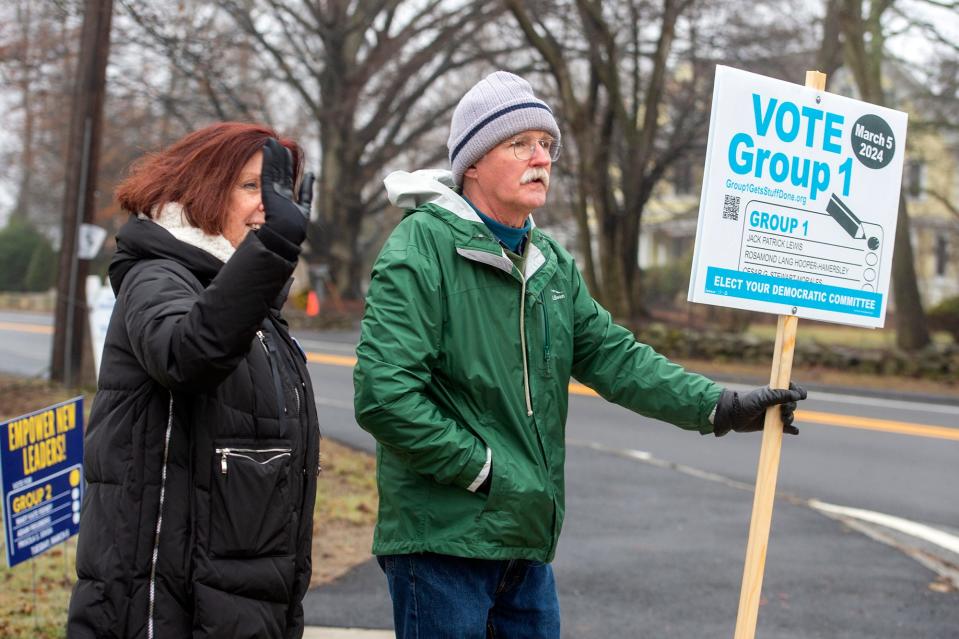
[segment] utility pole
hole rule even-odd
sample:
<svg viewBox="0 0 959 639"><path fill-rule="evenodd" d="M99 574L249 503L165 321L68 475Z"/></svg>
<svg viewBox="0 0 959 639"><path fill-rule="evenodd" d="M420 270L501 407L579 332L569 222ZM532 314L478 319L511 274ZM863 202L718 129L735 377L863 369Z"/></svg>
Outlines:
<svg viewBox="0 0 959 639"><path fill-rule="evenodd" d="M108 56L113 0L85 0L75 87L73 93L71 121L66 157L66 179L63 209L61 249L59 263L54 339L51 363L51 378L70 386L80 384L80 370L86 339L86 306L84 294L88 263L77 258L77 243L80 224L93 221L102 129L102 115L105 91L105 73Z"/></svg>

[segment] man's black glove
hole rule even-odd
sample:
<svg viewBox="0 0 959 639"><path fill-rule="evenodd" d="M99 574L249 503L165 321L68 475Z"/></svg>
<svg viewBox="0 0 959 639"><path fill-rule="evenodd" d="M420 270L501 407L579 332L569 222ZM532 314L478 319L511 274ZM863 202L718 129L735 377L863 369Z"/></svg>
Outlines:
<svg viewBox="0 0 959 639"><path fill-rule="evenodd" d="M716 406L713 426L716 437L723 436L731 430L738 432L749 432L762 430L764 426L765 414L768 407L780 405L784 432L791 434L798 434L798 430L793 424L796 402L807 398L806 390L790 382L789 389L773 389L768 386L759 388L742 395L734 391L724 390Z"/></svg>
<svg viewBox="0 0 959 639"><path fill-rule="evenodd" d="M293 194L294 179L292 153L274 138L269 138L263 148L263 162L261 174L261 195L265 212L265 224L260 228L258 235L263 243L273 251L292 261L296 260L299 245L305 240L312 200L314 177L312 173L305 174L299 190L299 196L295 201Z"/></svg>

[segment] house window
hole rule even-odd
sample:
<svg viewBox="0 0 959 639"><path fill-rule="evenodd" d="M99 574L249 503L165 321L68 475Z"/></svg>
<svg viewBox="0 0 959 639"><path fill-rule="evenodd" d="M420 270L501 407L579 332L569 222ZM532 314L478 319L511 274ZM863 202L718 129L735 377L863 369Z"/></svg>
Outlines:
<svg viewBox="0 0 959 639"><path fill-rule="evenodd" d="M680 237L672 237L671 259L675 261L682 258L685 252L687 242L686 238Z"/></svg>
<svg viewBox="0 0 959 639"><path fill-rule="evenodd" d="M674 164L673 171L673 185L675 194L680 195L686 195L692 193L692 175L690 162L684 160Z"/></svg>
<svg viewBox="0 0 959 639"><path fill-rule="evenodd" d="M910 160L907 166L907 192L910 197L917 198L922 194L923 186L924 163L920 160Z"/></svg>
<svg viewBox="0 0 959 639"><path fill-rule="evenodd" d="M944 276L946 272L948 257L948 246L947 237L939 236L936 241L935 252L935 274L938 276Z"/></svg>

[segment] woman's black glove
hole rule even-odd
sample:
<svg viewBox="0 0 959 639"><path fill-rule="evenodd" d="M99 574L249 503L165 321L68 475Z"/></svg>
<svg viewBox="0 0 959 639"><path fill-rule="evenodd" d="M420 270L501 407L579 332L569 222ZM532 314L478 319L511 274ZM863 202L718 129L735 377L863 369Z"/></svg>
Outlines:
<svg viewBox="0 0 959 639"><path fill-rule="evenodd" d="M759 388L742 395L734 391L724 390L716 406L713 426L716 437L723 436L731 430L738 432L750 432L762 430L764 426L765 414L768 407L780 405L784 432L791 434L798 434L798 430L793 424L796 402L807 398L807 391L791 382L788 389L773 389L768 386Z"/></svg>
<svg viewBox="0 0 959 639"><path fill-rule="evenodd" d="M294 201L293 192L294 179L292 153L274 138L269 138L263 148L263 162L261 174L261 195L265 211L265 224L257 231L261 241L274 252L292 261L297 259L299 248L306 236L312 200L314 177L312 173L305 174L299 190L299 197Z"/></svg>

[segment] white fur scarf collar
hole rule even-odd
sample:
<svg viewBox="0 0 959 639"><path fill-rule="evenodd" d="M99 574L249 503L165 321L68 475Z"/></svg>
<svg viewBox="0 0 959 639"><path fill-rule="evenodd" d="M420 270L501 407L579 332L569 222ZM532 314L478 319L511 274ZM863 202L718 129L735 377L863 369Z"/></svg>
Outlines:
<svg viewBox="0 0 959 639"><path fill-rule="evenodd" d="M223 235L208 235L198 228L190 225L183 208L179 203L171 202L162 206L157 215L155 207L153 212L155 217L151 220L165 229L178 240L201 249L226 263L236 250ZM142 219L151 219L142 213L138 216Z"/></svg>

